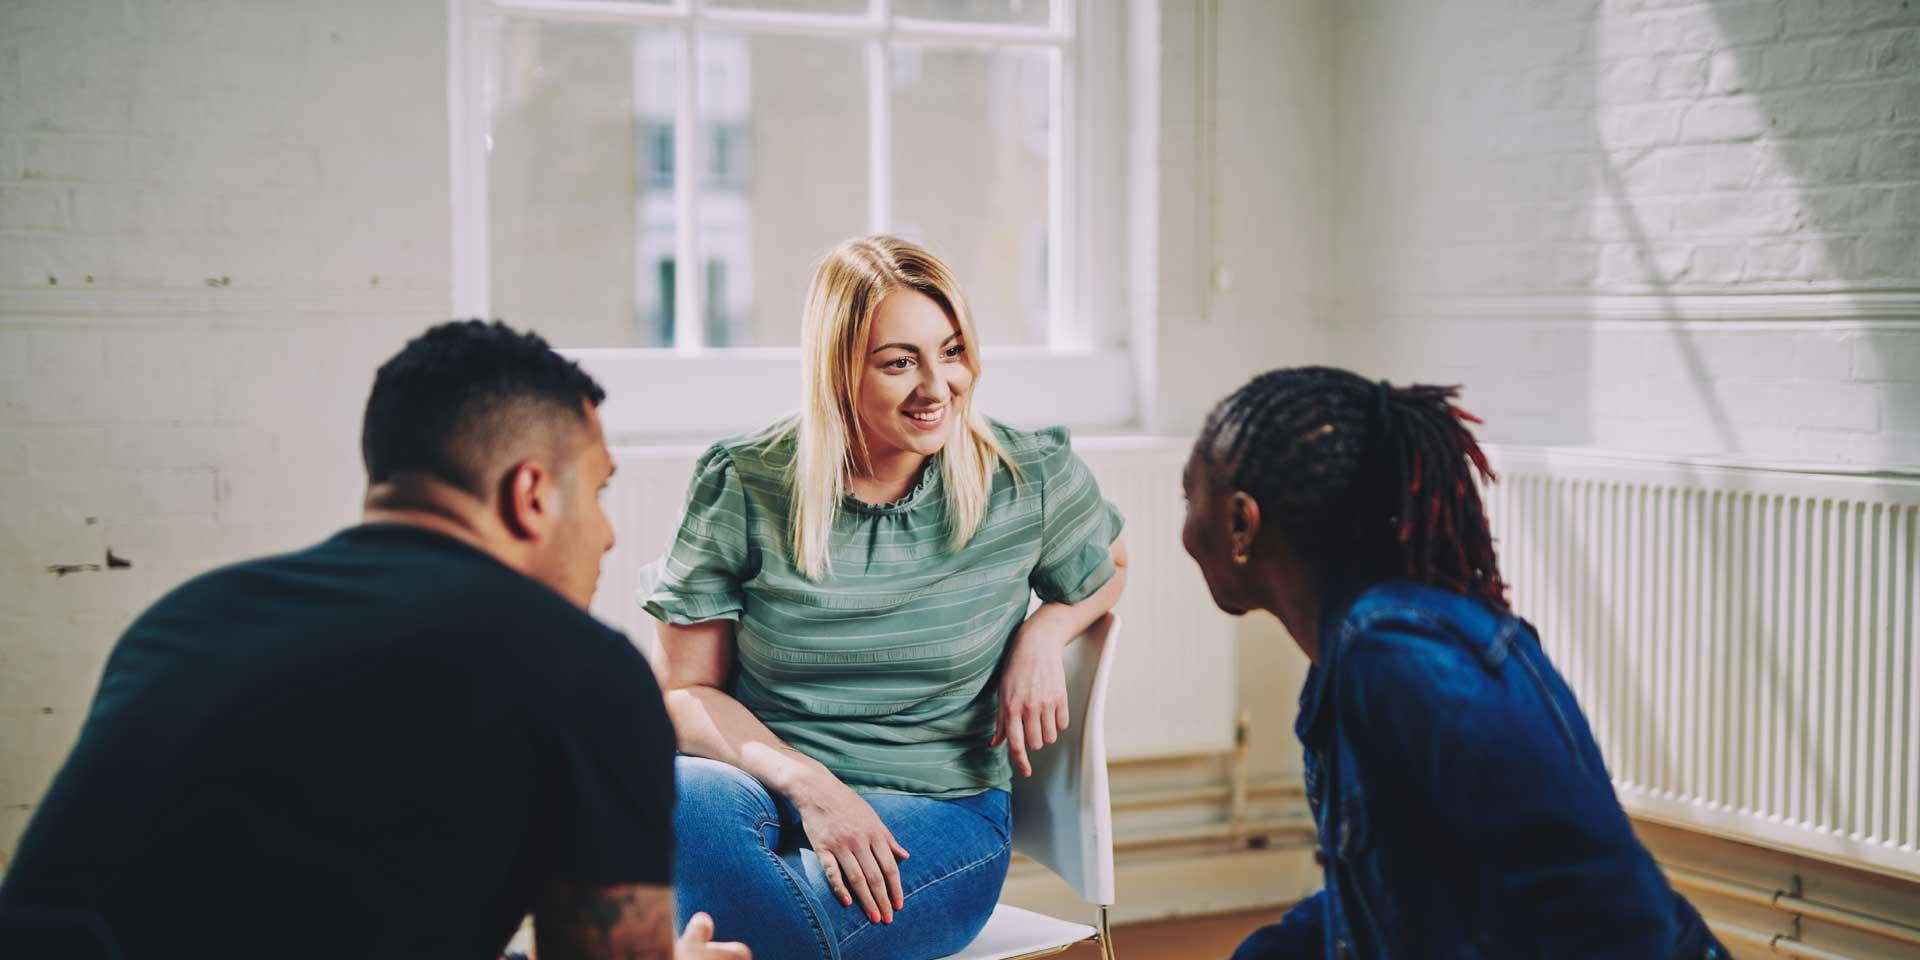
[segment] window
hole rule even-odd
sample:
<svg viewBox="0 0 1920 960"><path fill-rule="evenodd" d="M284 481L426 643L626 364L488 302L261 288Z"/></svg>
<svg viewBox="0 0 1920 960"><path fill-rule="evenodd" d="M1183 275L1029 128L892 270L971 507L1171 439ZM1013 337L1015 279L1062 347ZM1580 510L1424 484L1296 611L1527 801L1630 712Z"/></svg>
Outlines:
<svg viewBox="0 0 1920 960"><path fill-rule="evenodd" d="M669 256L658 259L655 263L656 281L659 294L657 307L653 312L653 320L648 338L651 342L662 343L670 341L676 314L675 287L676 270L673 258Z"/></svg>
<svg viewBox="0 0 1920 960"><path fill-rule="evenodd" d="M712 128L711 159L708 183L710 187L728 190L738 190L743 188L746 181L741 167L743 148L744 132L741 127L733 125L719 125Z"/></svg>
<svg viewBox="0 0 1920 960"><path fill-rule="evenodd" d="M998 356L1034 358L1098 355L1126 382L1125 178L1108 159L1126 152L1121 40L1126 3L1084 0L454 0L455 299L458 312L499 316L542 331L554 344L656 371L747 371L745 352L795 349L806 285L819 255L845 237L886 231L925 243L953 264L969 297L995 380ZM794 404L791 396L739 420L743 426ZM749 378L767 392L788 378ZM1091 262L1115 265L1090 277Z"/></svg>
<svg viewBox="0 0 1920 960"><path fill-rule="evenodd" d="M741 331L733 329L731 321L730 304L736 291L727 284L726 264L724 260L710 259L706 265L706 287L704 304L706 309L706 342L715 347L726 347L739 339Z"/></svg>
<svg viewBox="0 0 1920 960"><path fill-rule="evenodd" d="M655 122L644 124L644 134L647 153L643 179L649 190L670 191L672 187L674 163L674 132L671 124Z"/></svg>

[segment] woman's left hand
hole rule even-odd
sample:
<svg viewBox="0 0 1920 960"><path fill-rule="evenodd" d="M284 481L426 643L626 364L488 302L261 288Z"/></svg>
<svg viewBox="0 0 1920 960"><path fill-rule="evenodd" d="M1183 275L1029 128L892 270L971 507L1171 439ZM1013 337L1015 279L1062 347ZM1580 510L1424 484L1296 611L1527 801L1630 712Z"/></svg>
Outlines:
<svg viewBox="0 0 1920 960"><path fill-rule="evenodd" d="M1000 682L999 707L992 747L1006 742L1013 766L1023 776L1033 775L1028 753L1054 743L1069 724L1069 710L1062 659L1065 646L1073 638L1052 636L1051 631L1036 629L1030 623L1019 630L1012 642L1012 649Z"/></svg>

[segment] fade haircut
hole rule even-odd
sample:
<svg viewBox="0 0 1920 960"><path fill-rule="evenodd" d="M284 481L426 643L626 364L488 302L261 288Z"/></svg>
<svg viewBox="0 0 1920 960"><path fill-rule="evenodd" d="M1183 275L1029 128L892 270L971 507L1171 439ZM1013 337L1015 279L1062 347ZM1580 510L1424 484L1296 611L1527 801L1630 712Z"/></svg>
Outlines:
<svg viewBox="0 0 1920 960"><path fill-rule="evenodd" d="M1309 564L1356 587L1386 579L1405 578L1477 597L1497 609L1507 608L1506 589L1475 478L1490 483L1495 477L1467 425L1479 420L1453 404L1459 387L1371 382L1349 371L1324 367L1302 367L1262 373L1221 403L1207 420L1196 445L1220 483L1253 496L1263 516Z"/></svg>
<svg viewBox="0 0 1920 960"><path fill-rule="evenodd" d="M502 323L471 319L440 324L419 335L378 369L366 409L361 446L370 484L381 484L405 472L425 473L490 502L496 490L488 489L511 462L538 450L558 458L576 431L588 423L582 400L598 407L606 392L575 363L558 355L536 333L516 331Z"/></svg>

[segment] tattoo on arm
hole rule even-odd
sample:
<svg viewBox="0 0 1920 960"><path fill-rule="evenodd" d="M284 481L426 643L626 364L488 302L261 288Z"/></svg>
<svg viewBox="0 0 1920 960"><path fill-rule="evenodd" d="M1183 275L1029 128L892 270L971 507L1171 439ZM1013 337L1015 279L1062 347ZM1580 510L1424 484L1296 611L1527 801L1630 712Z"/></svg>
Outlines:
<svg viewBox="0 0 1920 960"><path fill-rule="evenodd" d="M540 898L535 917L537 956L542 960L669 960L673 955L674 903L670 886L638 884L597 887L556 884Z"/></svg>

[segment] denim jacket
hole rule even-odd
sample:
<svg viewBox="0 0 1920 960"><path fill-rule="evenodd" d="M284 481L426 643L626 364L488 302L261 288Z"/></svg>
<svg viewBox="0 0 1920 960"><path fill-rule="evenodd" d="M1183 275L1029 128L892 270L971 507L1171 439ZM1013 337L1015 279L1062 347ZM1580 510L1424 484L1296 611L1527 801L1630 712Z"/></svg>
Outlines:
<svg viewBox="0 0 1920 960"><path fill-rule="evenodd" d="M1360 958L1440 957L1725 958L1693 907L1675 893L1636 837L1615 795L1598 748L1571 691L1545 656L1531 625L1474 599L1406 581L1375 585L1324 610L1319 663L1307 675L1295 729L1305 748L1305 790L1316 824L1325 889L1243 944L1235 960L1293 957Z"/></svg>

